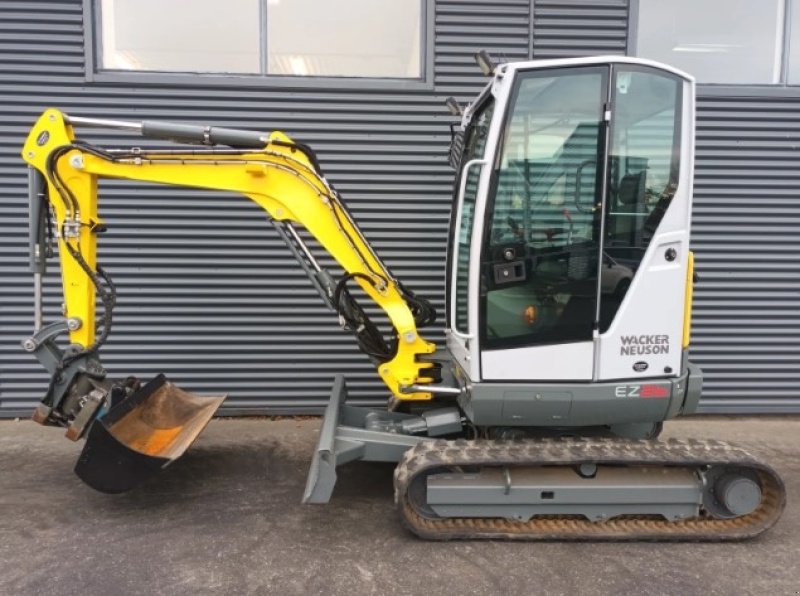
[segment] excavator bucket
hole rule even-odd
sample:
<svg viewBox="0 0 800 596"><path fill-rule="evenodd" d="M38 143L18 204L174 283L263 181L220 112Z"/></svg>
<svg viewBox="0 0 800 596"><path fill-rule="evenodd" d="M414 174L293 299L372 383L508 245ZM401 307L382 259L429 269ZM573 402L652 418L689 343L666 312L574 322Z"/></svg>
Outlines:
<svg viewBox="0 0 800 596"><path fill-rule="evenodd" d="M130 490L179 458L202 431L226 397L199 397L178 388L160 374L132 395L113 407L93 423L88 433L85 444L75 468L75 473L92 488L105 493L120 493Z"/></svg>

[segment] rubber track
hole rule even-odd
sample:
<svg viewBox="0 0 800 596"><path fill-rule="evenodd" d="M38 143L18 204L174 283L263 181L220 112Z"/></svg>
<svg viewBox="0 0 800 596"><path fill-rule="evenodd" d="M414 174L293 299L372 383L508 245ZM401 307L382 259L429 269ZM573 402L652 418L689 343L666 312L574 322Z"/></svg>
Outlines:
<svg viewBox="0 0 800 596"><path fill-rule="evenodd" d="M422 538L435 540L464 539L664 541L715 541L742 540L757 536L775 524L785 507L786 496L783 481L773 469L738 447L720 441L670 440L585 439L552 439L513 441L475 440L438 440L424 441L407 451L395 470L395 502L407 527ZM578 516L538 516L524 522L499 518L429 518L416 511L407 497L409 486L419 474L457 466L507 466L512 467L573 466L581 463L593 463L601 465L639 465L693 468L710 465L731 465L756 470L762 483L762 502L753 513L732 519L714 519L706 515L677 521L668 521L660 517L628 515L597 522Z"/></svg>

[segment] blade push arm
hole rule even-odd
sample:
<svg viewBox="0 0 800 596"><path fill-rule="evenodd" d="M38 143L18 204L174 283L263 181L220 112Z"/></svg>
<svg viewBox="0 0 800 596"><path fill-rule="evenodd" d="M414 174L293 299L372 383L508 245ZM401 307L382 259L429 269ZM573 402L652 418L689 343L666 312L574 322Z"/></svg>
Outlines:
<svg viewBox="0 0 800 596"><path fill-rule="evenodd" d="M417 387L431 381L431 363L419 361L419 356L432 353L436 347L418 335L415 298L389 272L361 234L338 195L319 172L312 152L279 132L269 134L161 123L131 123L73 118L53 109L46 111L32 128L23 150L23 159L46 179L48 200L54 210L61 263L67 319L73 322L69 340L85 350L92 350L105 339L111 320L104 321L99 334L95 322L96 290L107 311L114 306L103 270L97 266L97 233L104 228L97 211L97 180L103 177L236 192L250 198L264 209L274 221L289 224L291 233L297 238L291 223L302 225L345 271L348 277L329 290L331 301L343 313L352 312L354 306L343 284L351 278L387 313L398 338L387 357L377 363L379 374L394 396L402 400L429 400L432 394ZM168 151L110 151L76 140L72 127L79 124L132 128L150 136L210 144L229 144L236 148ZM355 320L364 312L357 308Z"/></svg>

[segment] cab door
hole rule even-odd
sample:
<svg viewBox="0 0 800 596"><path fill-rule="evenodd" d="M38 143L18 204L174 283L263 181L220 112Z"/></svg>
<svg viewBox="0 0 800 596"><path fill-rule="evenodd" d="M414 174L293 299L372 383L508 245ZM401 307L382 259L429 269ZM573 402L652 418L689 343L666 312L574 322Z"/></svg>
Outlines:
<svg viewBox="0 0 800 596"><path fill-rule="evenodd" d="M592 380L594 365L594 343L599 286L598 279L604 185L610 65L602 64L514 70L502 136L488 191L480 256L479 327L481 374L482 380L513 381Z"/></svg>

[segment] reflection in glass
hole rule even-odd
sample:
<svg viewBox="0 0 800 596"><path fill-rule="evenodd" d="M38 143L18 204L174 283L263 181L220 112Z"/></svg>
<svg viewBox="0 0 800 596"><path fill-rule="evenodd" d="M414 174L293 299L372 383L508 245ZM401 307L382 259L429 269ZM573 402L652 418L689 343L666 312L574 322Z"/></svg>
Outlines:
<svg viewBox="0 0 800 596"><path fill-rule="evenodd" d="M260 74L303 76L418 78L422 76L423 0L393 0L387 3L366 0L176 0L101 0L102 67L106 69L165 72Z"/></svg>
<svg viewBox="0 0 800 596"><path fill-rule="evenodd" d="M783 36L785 0L638 0L637 55L666 63L694 75L700 83L738 84L769 84L779 82Z"/></svg>
<svg viewBox="0 0 800 596"><path fill-rule="evenodd" d="M102 30L102 66L109 69L124 70L174 72L216 72L254 74L260 73L260 49L259 0L228 0L225 4L211 0L102 0L101 7Z"/></svg>
<svg viewBox="0 0 800 596"><path fill-rule="evenodd" d="M614 114L612 119L603 263L601 275L600 333L608 329L638 269L647 248L676 190L679 167L679 119L682 84L678 79L643 69L621 67L616 70L612 92Z"/></svg>
<svg viewBox="0 0 800 596"><path fill-rule="evenodd" d="M608 67L588 67L522 73L514 97L495 181L494 199L487 214L488 244L483 255L482 280L485 297L484 335L487 347L496 348L544 342L591 340L597 301L597 261L599 250L599 156Z"/></svg>
<svg viewBox="0 0 800 596"><path fill-rule="evenodd" d="M388 2L377 2L373 0L274 0L267 5L267 33L268 73L285 75L411 78L421 78L422 0L392 0Z"/></svg>

